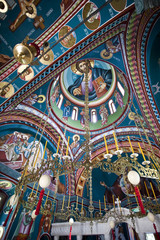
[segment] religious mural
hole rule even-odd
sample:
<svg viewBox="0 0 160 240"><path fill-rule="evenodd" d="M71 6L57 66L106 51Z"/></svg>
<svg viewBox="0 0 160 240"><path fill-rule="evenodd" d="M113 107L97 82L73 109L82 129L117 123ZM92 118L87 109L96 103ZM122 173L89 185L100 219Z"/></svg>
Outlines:
<svg viewBox="0 0 160 240"><path fill-rule="evenodd" d="M39 225L38 230L37 240L39 240L42 235L43 237L44 233L48 233L49 235L51 227L52 214L51 216L52 210L52 202L51 200L47 200L47 202L45 204L44 209L44 213L41 218Z"/></svg>
<svg viewBox="0 0 160 240"><path fill-rule="evenodd" d="M29 67L27 66L29 65L22 65L18 68L17 73L17 74L23 73L21 74L20 77L21 79L25 81L30 81L34 76L34 72L32 68L32 67L26 68ZM27 68L27 70L24 71L26 72L22 73L24 70L25 69L26 69Z"/></svg>
<svg viewBox="0 0 160 240"><path fill-rule="evenodd" d="M80 136L77 134L76 133L73 137L73 141L70 146L70 147L72 151L73 155L75 155L77 151L80 147L81 143L80 145Z"/></svg>
<svg viewBox="0 0 160 240"><path fill-rule="evenodd" d="M39 60L42 64L47 65L51 64L53 62L54 58L54 54L52 50L49 50L48 52L49 46L45 48L43 49L45 50L41 50L40 53L42 55L40 59ZM47 51L47 52L45 55L44 53Z"/></svg>
<svg viewBox="0 0 160 240"><path fill-rule="evenodd" d="M63 115L63 119L67 121L69 119L67 118L71 116L71 108L70 107L71 103L68 101L66 101L65 105L64 103Z"/></svg>
<svg viewBox="0 0 160 240"><path fill-rule="evenodd" d="M121 50L121 46L119 41L118 36L116 36L111 39L106 41L105 45L105 49L102 50L100 54L102 58L107 60L108 59L112 58L114 56L112 55L120 51Z"/></svg>
<svg viewBox="0 0 160 240"><path fill-rule="evenodd" d="M90 17L85 23L86 27L90 29L90 30L94 30L98 28L100 24L100 14L98 11L97 13ZM98 9L96 5L92 2L87 3L84 7L83 12L83 20L90 16L90 15Z"/></svg>
<svg viewBox="0 0 160 240"><path fill-rule="evenodd" d="M74 64L69 68L65 70L61 77L62 88L64 88L67 92L66 94L71 98L72 96L72 101L76 100L76 103L84 102L85 96L85 80L86 76L88 76L88 80L89 102L104 98L106 101L113 91L115 87L115 72L114 68L110 65L104 62L96 60L91 60L87 59L87 60L84 59Z"/></svg>
<svg viewBox="0 0 160 240"><path fill-rule="evenodd" d="M101 124L102 126L106 124L108 120L108 114L109 116L107 108L106 109L105 104L104 104L100 106L99 115L100 113L101 120Z"/></svg>
<svg viewBox="0 0 160 240"><path fill-rule="evenodd" d="M129 182L127 176L124 178L123 176L119 176L116 180L113 185L109 187L105 181L100 181L100 185L106 188L104 193L106 201L106 203L113 203L113 195L115 200L119 198L121 200L123 200L127 195L130 196L134 196L134 188ZM152 179L145 178L141 178L140 180L139 189L142 196L148 196L148 193L150 197L154 198L154 192L158 197L160 194L160 192L159 192L157 183Z"/></svg>
<svg viewBox="0 0 160 240"><path fill-rule="evenodd" d="M22 101L22 103L24 103L31 106L36 103L43 103L45 101L46 97L43 95L38 95L34 93L31 94L31 95Z"/></svg>
<svg viewBox="0 0 160 240"><path fill-rule="evenodd" d="M0 82L0 97L5 98L7 98L11 97L14 93L14 88L12 84L9 84L8 86L8 82L3 81L5 82Z"/></svg>
<svg viewBox="0 0 160 240"><path fill-rule="evenodd" d="M134 113L129 114L125 112L129 102L129 90L125 69L122 59L118 58L116 63L116 56L121 55L121 40L116 32L117 35L100 46L89 55L85 56L83 60L77 62L70 67L66 68L60 75L60 83L54 84L53 82L48 88L49 99L54 115L52 115L59 125L59 129L64 129L64 123L72 129L71 134L72 138L70 147L73 158L77 156L78 150L80 149L83 136L80 131L84 132L85 122L85 110L84 106L85 94L85 81L87 74L89 79L89 113L90 129L97 131L95 134L101 134L114 123L123 125L121 117L125 116L131 125L135 119ZM0 160L4 164L22 173L26 165L27 160L29 159L28 172L35 170L40 166L44 151L44 147L42 143L38 144L31 135L15 131L15 132L0 138ZM96 31L98 37L98 29L104 22L101 14L99 12L90 18L84 24L83 30L73 32L65 38L59 44L58 51L55 51L55 56L47 54L40 60L41 66L30 67L25 73L21 75L19 80L25 84L28 81L32 80L36 72L40 72L43 68L42 64L46 65L51 64L53 60L65 53L65 48L69 51L79 40L83 40L92 31ZM105 197L107 203L113 204L113 195L116 202L118 196L121 201L128 196L134 198L134 193L133 187L128 183L126 178L122 176L117 177L111 182L111 174L106 181L102 174L98 174L96 183L93 182L100 190L96 191L95 185L93 188L97 196ZM39 13L41 0L36 1L30 0L30 6L28 6L28 1L18 1L18 5L20 12L14 15L16 17L9 24L10 33L20 30L22 23L29 25L33 23L34 28L44 29L44 18ZM73 19L74 25L71 20L70 25L61 26L60 30L53 36L48 35L47 30L45 35L48 40L53 42L63 37L77 24L83 20L95 11L102 3L89 2L82 6ZM13 239L27 239L30 231L31 216L31 212L26 209L24 209L20 217L18 226ZM153 189L157 195L160 194L157 187L156 181L145 178L141 178L139 188L142 196L149 194L154 199ZM61 194L66 194L68 189L58 176L53 176L53 172L48 172L52 179L48 190ZM118 1L114 0L106 7L110 15L105 21L109 20L121 11L127 6L127 0L122 0ZM40 93L32 93L21 103L39 108L36 103L44 103L47 97ZM21 86L17 84L17 89L11 84L4 89L3 83L7 86L8 82L0 82L0 97L4 101L15 93ZM42 215L38 229L38 237L50 231L51 218L50 213L47 215ZM115 235L116 239L127 239L128 235L133 236L130 230L127 236L126 237L123 224L118 224L115 228ZM74 0L62 0L59 8L63 14L72 4ZM160 90L159 82L152 82L153 95L158 98ZM12 185L0 179L0 186L5 190L9 189ZM23 71L22 66L13 71L15 72L6 81L13 79L15 73L18 74ZM48 212L51 211L51 202L48 200L44 206ZM25 30L24 30L35 38L39 33L33 34L35 29ZM5 64L10 58L3 54L1 62ZM92 110L95 110L96 122L92 121ZM51 7L45 15L51 20L50 13L53 9ZM127 12L126 10L123 20L124 26L127 21ZM156 69L158 69L159 60L156 56ZM47 159L49 150L47 149L45 155L45 159ZM56 16L60 13L54 9L54 12ZM0 38L5 44L5 36ZM99 141L96 146L99 151L100 142ZM12 49L7 42L6 47ZM47 76L47 71L44 71L44 75ZM140 116L141 119L145 125L144 119ZM95 59L86 58L94 56ZM122 21L120 14L119 23ZM94 196L94 201L99 201ZM49 67L49 73L53 70ZM88 194L84 194L84 199Z"/></svg>
<svg viewBox="0 0 160 240"><path fill-rule="evenodd" d="M117 12L123 11L126 6L127 2L127 0L120 0L116 1L118 0L114 0L110 3L112 7L115 11L119 11Z"/></svg>
<svg viewBox="0 0 160 240"><path fill-rule="evenodd" d="M122 201L128 198L126 197L129 196L131 200L130 201L134 202L136 206L137 205L137 201L135 197L135 193L134 186L130 183L128 179L127 174L129 170L128 171L126 167L126 174L117 176L116 174L112 173L106 173L99 169L93 169L92 177L93 179L93 187L94 191L93 194L93 198L98 202L100 198L102 202L106 201L107 208L109 208L109 206L113 206L113 202L115 202L115 206L119 206L119 201ZM149 198L154 199L156 194L157 198L160 194L157 181L154 179L147 178L143 177L140 177L140 182L138 186L141 196L151 197ZM83 194L80 196L84 196L87 192L87 186L83 183L82 187L81 185L81 190ZM83 176L82 174L82 178L83 180ZM77 184L77 188L78 190L78 186ZM135 207L136 211L137 207Z"/></svg>
<svg viewBox="0 0 160 240"><path fill-rule="evenodd" d="M6 165L21 172L24 168L28 158L30 159L28 167L29 166L28 170L31 171L33 167L32 163L35 157L37 157L37 161L35 165L35 170L41 161L42 156L43 152L43 145L36 140L35 142L34 139L30 134L26 134L15 131L13 134L9 134L3 137L1 137L0 151L1 153L0 157L2 162Z"/></svg>
<svg viewBox="0 0 160 240"><path fill-rule="evenodd" d="M37 140L36 140L29 134L18 132L16 131L12 133L14 134L9 134L0 138L0 161L7 166L21 173L22 173L25 168L27 163L27 173L31 172L32 170L36 171L40 166L42 159L43 155L45 159L47 159L48 153L48 149L47 148L44 155L44 147L42 143ZM58 177L54 177L52 172L47 170L46 174L50 175L51 179L52 179L50 184L48 188L50 190L56 192L60 194L64 194L66 192L66 188L64 184L63 185L64 180L61 181ZM1 180L0 185L2 189L8 189L12 187L11 183L7 181Z"/></svg>
<svg viewBox="0 0 160 240"><path fill-rule="evenodd" d="M32 212L34 208L34 204L37 197L36 193L33 193L29 195L27 199L28 203L30 206L30 208L27 207L22 210L19 218L18 223L15 230L13 237L12 235L12 240L18 240L22 239L27 240L30 235L31 237L32 232L34 231L35 219L32 220ZM33 224L32 222L33 220Z"/></svg>
<svg viewBox="0 0 160 240"><path fill-rule="evenodd" d="M118 115L114 115L119 107L123 113L126 106L128 92L128 88L125 75L110 64L104 61L98 60L88 59L84 59L73 64L68 68L64 70L60 76L60 85L57 80L50 84L49 90L48 101L52 111L51 113L54 115L60 114L62 116L60 120L64 121L73 126L84 129L85 125L85 102L85 80L87 75L89 79L88 87L89 97L89 120L91 124L97 124L96 127L99 128L106 126L111 122L114 117L118 118ZM92 125L90 127L92 130Z"/></svg>
<svg viewBox="0 0 160 240"><path fill-rule="evenodd" d="M73 46L76 42L76 37L75 32L73 32L71 33L62 40L61 39L61 43L64 47L69 48ZM63 38L67 33L71 31L72 28L68 26L64 26L60 29L59 34L59 39Z"/></svg>

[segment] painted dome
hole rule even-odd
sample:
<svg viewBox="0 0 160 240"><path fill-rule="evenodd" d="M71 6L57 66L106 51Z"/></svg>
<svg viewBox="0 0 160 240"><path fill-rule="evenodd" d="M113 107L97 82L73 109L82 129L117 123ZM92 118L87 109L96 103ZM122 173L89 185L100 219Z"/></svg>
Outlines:
<svg viewBox="0 0 160 240"><path fill-rule="evenodd" d="M125 110L125 106L128 100L129 93L125 75L121 72L114 66L102 60L85 59L71 65L71 66L63 71L59 77L59 81L55 81L51 83L50 90L48 96L48 102L52 112L52 116L57 119L62 126L64 121L69 126L78 129L84 129L85 120L84 119L85 95L85 81L86 75L88 78L88 94L89 104L90 126L91 130L103 128L108 126L119 119L123 114ZM117 113L117 108L119 110Z"/></svg>

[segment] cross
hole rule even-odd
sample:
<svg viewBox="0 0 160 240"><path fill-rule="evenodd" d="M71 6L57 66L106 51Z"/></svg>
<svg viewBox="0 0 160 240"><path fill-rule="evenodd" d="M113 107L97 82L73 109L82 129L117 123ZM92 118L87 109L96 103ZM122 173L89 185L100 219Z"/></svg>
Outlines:
<svg viewBox="0 0 160 240"><path fill-rule="evenodd" d="M116 199L115 204L117 204L118 210L120 210L120 205L121 201L117 198Z"/></svg>

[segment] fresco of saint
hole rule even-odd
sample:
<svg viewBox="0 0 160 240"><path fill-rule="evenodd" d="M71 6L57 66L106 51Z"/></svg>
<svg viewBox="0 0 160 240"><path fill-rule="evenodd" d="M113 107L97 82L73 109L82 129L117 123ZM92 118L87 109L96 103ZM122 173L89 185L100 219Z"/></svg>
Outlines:
<svg viewBox="0 0 160 240"><path fill-rule="evenodd" d="M98 28L100 24L100 14L99 12L97 13L88 19L85 23L86 27L90 29L90 30L94 30ZM97 6L94 3L90 2L86 4L83 10L83 20L90 16L91 14L97 10Z"/></svg>
<svg viewBox="0 0 160 240"><path fill-rule="evenodd" d="M70 146L70 147L72 150L74 156L75 154L79 148L80 146L80 141L79 143L80 137L80 136L76 134L73 136L73 141Z"/></svg>
<svg viewBox="0 0 160 240"><path fill-rule="evenodd" d="M61 43L64 47L68 48L72 47L75 43L76 41L76 37L75 32L73 32L71 33L62 40ZM64 26L60 29L59 34L59 39L60 39L64 36L69 32L71 31L71 27L67 26Z"/></svg>
<svg viewBox="0 0 160 240"><path fill-rule="evenodd" d="M12 84L8 84L8 82L1 82L0 85L0 97L7 98L11 97L14 93L14 88Z"/></svg>
<svg viewBox="0 0 160 240"><path fill-rule="evenodd" d="M101 124L102 126L106 124L108 120L108 114L109 116L107 108L106 109L105 105L101 105L100 108L99 115L100 113L101 120Z"/></svg>
<svg viewBox="0 0 160 240"><path fill-rule="evenodd" d="M28 66L29 65L22 65L18 68L17 73L22 75L20 75L20 78L25 81L30 81L34 76L34 72L32 68L33 67L28 67L30 68L26 69ZM21 74L21 72L23 72L25 70L25 72Z"/></svg>

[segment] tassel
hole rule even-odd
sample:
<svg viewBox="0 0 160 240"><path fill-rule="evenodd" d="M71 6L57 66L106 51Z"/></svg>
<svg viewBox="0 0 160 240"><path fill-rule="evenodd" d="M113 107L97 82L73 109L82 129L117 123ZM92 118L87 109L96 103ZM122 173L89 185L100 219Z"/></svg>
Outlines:
<svg viewBox="0 0 160 240"><path fill-rule="evenodd" d="M31 228L33 223L33 219L32 218L28 231L28 237L30 234Z"/></svg>
<svg viewBox="0 0 160 240"><path fill-rule="evenodd" d="M112 232L112 236L113 240L115 240L115 236L113 228L112 230L111 228Z"/></svg>
<svg viewBox="0 0 160 240"><path fill-rule="evenodd" d="M134 187L136 195L138 199L139 204L141 211L142 214L145 214L146 213L144 209L143 203L142 203L140 195L139 190L137 186Z"/></svg>
<svg viewBox="0 0 160 240"><path fill-rule="evenodd" d="M36 212L35 210L35 215L38 215L39 214L42 201L44 193L44 189L42 189L40 193L39 200L38 204L37 205Z"/></svg>
<svg viewBox="0 0 160 240"><path fill-rule="evenodd" d="M70 229L69 240L71 240L71 236L72 226L70 226Z"/></svg>
<svg viewBox="0 0 160 240"><path fill-rule="evenodd" d="M160 240L160 237L157 231L156 225L153 223L153 226L155 230L157 239Z"/></svg>

